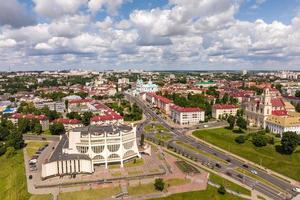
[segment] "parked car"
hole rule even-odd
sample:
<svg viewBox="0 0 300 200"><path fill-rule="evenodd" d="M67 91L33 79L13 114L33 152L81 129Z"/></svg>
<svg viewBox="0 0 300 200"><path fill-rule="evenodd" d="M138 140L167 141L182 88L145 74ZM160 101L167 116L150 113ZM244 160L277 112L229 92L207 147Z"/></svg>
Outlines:
<svg viewBox="0 0 300 200"><path fill-rule="evenodd" d="M34 177L31 175L29 175L29 179L32 179Z"/></svg>

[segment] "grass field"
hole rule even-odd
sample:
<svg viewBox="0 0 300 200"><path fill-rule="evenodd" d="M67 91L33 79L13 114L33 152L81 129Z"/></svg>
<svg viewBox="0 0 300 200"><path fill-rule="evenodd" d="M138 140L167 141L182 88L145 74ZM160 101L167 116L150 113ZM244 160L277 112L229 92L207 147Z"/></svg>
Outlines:
<svg viewBox="0 0 300 200"><path fill-rule="evenodd" d="M50 194L48 195L35 195L31 196L29 200L52 200L52 196Z"/></svg>
<svg viewBox="0 0 300 200"><path fill-rule="evenodd" d="M249 195L251 194L250 190L247 189L239 185L234 183L219 176L215 174L211 173L210 174L210 181L216 184L222 185L226 188L240 193L242 194Z"/></svg>
<svg viewBox="0 0 300 200"><path fill-rule="evenodd" d="M24 165L23 152L22 150L18 150L14 156L10 158L6 158L5 156L1 156L0 159L0 199L3 200L24 200L29 199L31 195L27 192L27 187L26 183L25 170Z"/></svg>
<svg viewBox="0 0 300 200"><path fill-rule="evenodd" d="M157 200L199 200L203 199L212 200L240 200L243 198L238 197L228 194L222 195L217 192L217 189L211 186L209 186L208 185L207 190L201 191L190 192L175 194L169 196L167 197L154 199Z"/></svg>
<svg viewBox="0 0 300 200"><path fill-rule="evenodd" d="M48 143L47 142L35 141L31 141L26 143L26 147L25 148L27 153L30 158L34 155L37 150L44 145Z"/></svg>
<svg viewBox="0 0 300 200"><path fill-rule="evenodd" d="M299 181L300 181L300 169L299 165L300 161L300 147L291 155L284 155L277 152L274 145L268 145L264 147L256 147L250 142L252 141L247 141L243 144L238 144L234 141L235 137L239 135L229 130L222 128L217 129L200 130L193 132L193 135L208 142L221 148L231 152L244 158L259 164L287 176Z"/></svg>
<svg viewBox="0 0 300 200"><path fill-rule="evenodd" d="M79 191L73 192L60 193L58 197L59 200L97 200L101 200L106 199L114 195L115 195L121 191L119 187L115 187L115 188L96 189Z"/></svg>
<svg viewBox="0 0 300 200"><path fill-rule="evenodd" d="M147 125L144 127L144 131L147 133L149 133L155 131L168 131L168 129L167 129L163 126L160 124L149 124L151 125Z"/></svg>

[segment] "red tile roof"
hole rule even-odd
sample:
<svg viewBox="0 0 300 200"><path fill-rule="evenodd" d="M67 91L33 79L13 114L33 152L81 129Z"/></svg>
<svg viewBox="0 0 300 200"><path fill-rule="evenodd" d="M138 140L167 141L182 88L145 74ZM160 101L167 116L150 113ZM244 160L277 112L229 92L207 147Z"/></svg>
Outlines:
<svg viewBox="0 0 300 200"><path fill-rule="evenodd" d="M105 115L97 116L92 117L91 120L92 122L103 121L107 121L118 120L123 119L123 117L114 111L112 110L105 112Z"/></svg>
<svg viewBox="0 0 300 200"><path fill-rule="evenodd" d="M213 108L216 109L231 109L240 108L238 106L231 104L217 104L213 105Z"/></svg>
<svg viewBox="0 0 300 200"><path fill-rule="evenodd" d="M175 105L171 106L170 108L179 112L199 112L203 111L203 110L199 108L185 107L187 108L183 107L182 107Z"/></svg>
<svg viewBox="0 0 300 200"><path fill-rule="evenodd" d="M73 99L75 100L71 100L70 99L69 104L75 104L86 103L91 102L94 100L92 99Z"/></svg>
<svg viewBox="0 0 300 200"><path fill-rule="evenodd" d="M34 119L43 120L47 120L47 116L46 115L42 115L26 114L16 113L12 115L11 118L18 119L23 119L21 118L26 119Z"/></svg>
<svg viewBox="0 0 300 200"><path fill-rule="evenodd" d="M153 98L155 98L162 102L166 104L168 104L172 102L173 102L173 101L165 97L157 95L155 95L155 97Z"/></svg>
<svg viewBox="0 0 300 200"><path fill-rule="evenodd" d="M277 98L273 98L271 101L273 107L284 107L285 105L283 101L282 100L282 99Z"/></svg>
<svg viewBox="0 0 300 200"><path fill-rule="evenodd" d="M63 118L59 118L53 121L56 123L69 124L79 124L82 122L80 120L76 119L71 119Z"/></svg>
<svg viewBox="0 0 300 200"><path fill-rule="evenodd" d="M288 114L289 113L285 110L273 110L272 113L272 115L281 116L287 116Z"/></svg>

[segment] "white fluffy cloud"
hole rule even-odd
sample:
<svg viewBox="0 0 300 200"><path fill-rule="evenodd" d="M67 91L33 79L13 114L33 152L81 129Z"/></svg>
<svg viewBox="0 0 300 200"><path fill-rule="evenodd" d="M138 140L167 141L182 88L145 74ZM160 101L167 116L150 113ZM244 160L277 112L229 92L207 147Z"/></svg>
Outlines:
<svg viewBox="0 0 300 200"><path fill-rule="evenodd" d="M75 14L81 6L87 2L87 0L33 0L33 1L35 4L35 10L38 14L43 16L48 17L54 18L62 16L66 14Z"/></svg>
<svg viewBox="0 0 300 200"><path fill-rule="evenodd" d="M283 65L292 67L299 65L300 45L300 16L295 16L288 25L277 21L269 23L257 18L254 22L237 20L235 16L242 1L221 0L170 0L166 7L147 10L135 10L130 13L128 18L115 17L124 0L109 1L105 0L77 0L71 1L51 0L34 0L34 10L38 16L47 17L42 23L13 26L11 22L9 26L5 25L0 28L0 51L3 56L0 59L0 66L23 66L31 70L35 66L39 69L40 65L56 67L65 66L102 68L113 67L119 67L164 68L175 67L180 69L185 68L203 68L224 66L237 67L249 67L262 66L275 68ZM95 20L96 13L104 11L109 14L101 20Z"/></svg>

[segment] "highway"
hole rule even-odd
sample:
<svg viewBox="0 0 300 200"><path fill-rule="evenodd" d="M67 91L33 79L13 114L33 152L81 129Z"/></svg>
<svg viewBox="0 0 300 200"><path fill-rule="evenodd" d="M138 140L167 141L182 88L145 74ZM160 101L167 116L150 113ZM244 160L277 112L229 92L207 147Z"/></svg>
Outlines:
<svg viewBox="0 0 300 200"><path fill-rule="evenodd" d="M156 114L146 103L138 98L132 96L128 94L124 95L131 101L135 102L144 112L147 118L145 121L138 126L138 134L142 133L145 125L150 123L154 117L157 121L172 132L174 136L171 142L174 146L176 140L184 142L198 149L213 155L225 161L230 161L229 164L217 163L221 166L217 170L214 166L214 170L228 175L229 173L231 177L235 179L264 194L272 199L276 199L280 200L285 199L289 199L298 194L291 189L295 187L287 182L265 172L265 171L251 165L247 163L247 167L243 167L246 163L236 158L218 150L202 142L196 140L186 135L184 129L177 129L169 125L165 121L161 116ZM251 173L253 169L257 171L257 175L262 178L285 191L285 193L281 192L277 189L246 176L231 169L238 167L243 168ZM209 158L198 154L197 158L199 162L209 163L215 166L216 162ZM187 149L181 149L187 152Z"/></svg>

